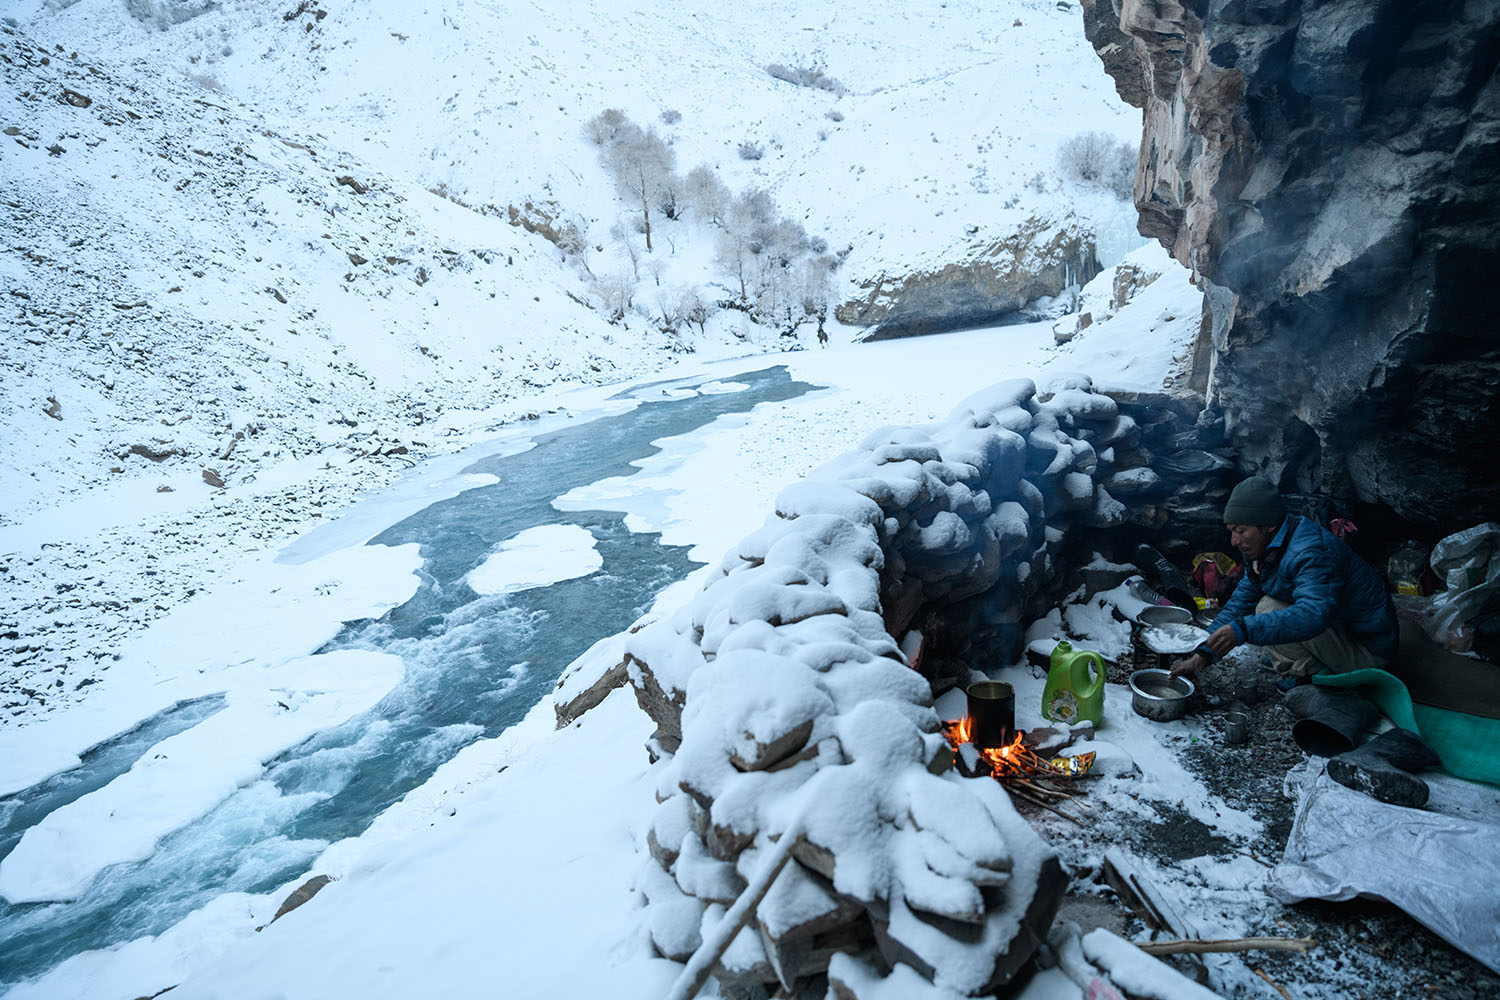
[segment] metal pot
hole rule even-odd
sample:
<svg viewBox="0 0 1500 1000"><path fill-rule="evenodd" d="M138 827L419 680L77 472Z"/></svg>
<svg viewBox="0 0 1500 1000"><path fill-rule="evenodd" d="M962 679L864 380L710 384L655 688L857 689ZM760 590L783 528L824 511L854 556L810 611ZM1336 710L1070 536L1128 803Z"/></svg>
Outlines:
<svg viewBox="0 0 1500 1000"><path fill-rule="evenodd" d="M1138 632L1137 639L1143 648L1160 657L1176 657L1190 654L1209 638L1209 632L1190 624L1178 623L1156 625L1144 625Z"/></svg>
<svg viewBox="0 0 1500 1000"><path fill-rule="evenodd" d="M1014 714L1015 697L1012 684L995 681L982 681L970 685L966 690L968 715L970 724L970 741L982 749L997 749L1010 745L1016 734Z"/></svg>
<svg viewBox="0 0 1500 1000"><path fill-rule="evenodd" d="M1191 624L1193 620L1193 613L1187 609L1173 605L1154 605L1143 608L1137 615L1137 621L1141 624L1147 626L1157 626L1175 624Z"/></svg>
<svg viewBox="0 0 1500 1000"><path fill-rule="evenodd" d="M1161 669L1145 669L1134 672L1128 680L1132 693L1132 707L1137 714L1154 721L1163 722L1181 718L1186 712L1190 700L1195 691L1193 683L1185 677L1172 678L1169 671Z"/></svg>

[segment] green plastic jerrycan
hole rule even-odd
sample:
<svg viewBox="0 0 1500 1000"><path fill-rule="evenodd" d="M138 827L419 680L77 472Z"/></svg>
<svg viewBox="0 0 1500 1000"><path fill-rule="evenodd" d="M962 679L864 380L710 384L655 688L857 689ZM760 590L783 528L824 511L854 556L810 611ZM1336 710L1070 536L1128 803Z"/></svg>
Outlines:
<svg viewBox="0 0 1500 1000"><path fill-rule="evenodd" d="M1098 726L1102 717L1105 675L1105 667L1102 657L1096 652L1085 650L1074 650L1067 640L1058 641L1051 655L1048 676L1044 687L1041 711L1045 718L1071 725L1083 721L1089 721Z"/></svg>

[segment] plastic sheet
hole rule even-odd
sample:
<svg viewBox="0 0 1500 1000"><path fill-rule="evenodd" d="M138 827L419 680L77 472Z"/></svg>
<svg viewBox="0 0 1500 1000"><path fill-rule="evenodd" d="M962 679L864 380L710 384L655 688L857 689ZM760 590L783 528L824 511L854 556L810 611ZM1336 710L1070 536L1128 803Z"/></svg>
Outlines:
<svg viewBox="0 0 1500 1000"><path fill-rule="evenodd" d="M1434 546L1431 556L1431 567L1446 584L1447 590L1434 597L1430 633L1441 643L1450 648L1460 648L1468 645L1458 641L1461 629L1489 605L1492 600L1500 601L1500 558L1495 557L1500 548L1500 523L1487 522L1443 538Z"/></svg>
<svg viewBox="0 0 1500 1000"><path fill-rule="evenodd" d="M1335 783L1325 774L1323 760L1314 760L1287 776L1288 791L1299 799L1283 860L1271 872L1269 892L1284 904L1306 899L1345 900L1361 895L1388 900L1454 946L1500 973L1500 860L1500 790L1438 774L1423 774L1432 793L1425 810L1388 805Z"/></svg>

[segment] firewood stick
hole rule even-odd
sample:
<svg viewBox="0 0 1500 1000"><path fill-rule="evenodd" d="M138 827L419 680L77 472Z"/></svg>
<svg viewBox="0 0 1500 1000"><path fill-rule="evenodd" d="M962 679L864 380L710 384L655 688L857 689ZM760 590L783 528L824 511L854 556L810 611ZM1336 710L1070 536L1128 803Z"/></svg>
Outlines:
<svg viewBox="0 0 1500 1000"><path fill-rule="evenodd" d="M703 988L713 968L748 921L776 878L791 859L794 848L803 838L800 819L784 831L751 880L711 933L705 936L697 950L691 956L668 994L668 1000L692 1000Z"/></svg>
<svg viewBox="0 0 1500 1000"><path fill-rule="evenodd" d="M1008 783L1013 787L1021 789L1033 794L1037 794L1047 797L1063 797L1053 790L1026 779L1016 779Z"/></svg>
<svg viewBox="0 0 1500 1000"><path fill-rule="evenodd" d="M1031 803L1049 811L1080 826L1085 825L1082 821L1055 808L1041 799L1030 795L1018 788L1013 788L1012 793Z"/></svg>
<svg viewBox="0 0 1500 1000"><path fill-rule="evenodd" d="M1233 952L1253 950L1279 950L1305 953L1317 945L1316 939L1305 938L1250 937L1237 939L1199 940L1193 939L1135 943L1139 949L1155 956L1178 954L1191 954Z"/></svg>
<svg viewBox="0 0 1500 1000"><path fill-rule="evenodd" d="M1274 988L1287 1000L1293 1000L1291 994L1261 969L1255 969L1254 972Z"/></svg>

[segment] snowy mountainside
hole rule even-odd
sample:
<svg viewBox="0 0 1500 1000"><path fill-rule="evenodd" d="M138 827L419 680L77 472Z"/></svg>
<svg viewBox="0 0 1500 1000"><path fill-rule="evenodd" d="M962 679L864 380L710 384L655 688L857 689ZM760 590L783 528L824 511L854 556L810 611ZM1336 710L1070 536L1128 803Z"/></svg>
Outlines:
<svg viewBox="0 0 1500 1000"><path fill-rule="evenodd" d="M544 384L632 364L638 349L614 342L593 314L566 299L550 245L394 182L314 135L279 133L253 113L177 79L110 70L29 47L20 35L5 37L15 90L31 95L9 119L17 131L6 169L18 182L5 206L13 231L28 237L2 259L17 317L6 347L12 374L5 398L8 424L24 431L7 455L13 497L25 497L24 479L98 475L102 464L146 468L163 457L189 456L231 483L247 458L304 454L338 442L357 451L441 432L417 429L450 406L486 406L503 386ZM91 103L79 108L59 99L66 90ZM52 420L38 401L57 400Z"/></svg>
<svg viewBox="0 0 1500 1000"><path fill-rule="evenodd" d="M404 184L312 133L280 131L254 111L187 80L36 44L23 30L0 28L0 70L17 99L6 109L0 166L8 182L0 205L11 237L0 255L0 361L5 373L0 415L9 433L0 465L0 617L9 667L0 686L6 714L50 708L92 683L129 635L217 577L236 554L278 543L297 528L404 472L417 457L457 446L446 437L477 422L479 429L532 413L537 389L571 381L606 382L656 368L667 342L640 326L627 334L567 297L569 279L552 244Z"/></svg>
<svg viewBox="0 0 1500 1000"><path fill-rule="evenodd" d="M1057 178L1058 145L1080 131L1100 128L1133 145L1139 138L1139 113L1120 102L1085 38L1077 6L1045 0L1016 0L998 5L956 0L901 9L863 0L830 8L790 0L744 5L692 2L618 5L582 0L558 4L442 0L421 5L229 1L162 29L200 4L157 2L155 23L133 17L119 0L82 0L36 18L32 27L50 41L118 50L165 72L181 73L354 151L376 150L383 169L476 206L552 202L586 221L590 245L603 245L619 206L580 129L588 118L611 106L660 129L676 151L681 171L702 163L717 170L733 190L760 186L836 248L851 248L846 277L911 266L914 257L966 244L972 226L981 240L1006 235L1031 214L1075 211L1109 231L1108 242L1136 243L1133 210L1104 192ZM797 86L766 72L769 65L812 70L818 86ZM743 160L737 150L746 141L763 148L761 160ZM667 110L682 115L674 124L660 119Z"/></svg>
<svg viewBox="0 0 1500 1000"><path fill-rule="evenodd" d="M956 1L899 11L864 0L829 10L786 0L751 6L656 2L625 7L582 0L556 5L440 0L424 6L291 0L14 0L0 29L0 71L13 95L0 121L1 209L12 237L0 251L1 416L11 445L0 458L0 635L10 654L0 705L23 714L81 689L127 636L212 580L237 553L268 548L430 455L455 449L500 423L550 407L540 396L561 382L604 384L665 366L685 342L662 334L649 316L654 290L618 325L591 306L591 278L628 267L610 233L628 215L582 126L605 108L618 107L671 142L680 172L708 164L735 190L768 189L780 209L843 253L836 298L870 272L922 265L1037 216L1074 211L1123 248L1135 238L1132 209L1105 191L1059 177L1055 151L1067 136L1095 128L1132 141L1139 129L1086 44L1076 8L1035 0L993 6ZM698 223L661 221L670 281L712 281L712 236ZM685 344L707 357L783 347L728 309ZM588 249L576 258L506 221L507 209L530 202L582 226ZM764 150L758 161L739 156L746 141ZM766 71L787 66L804 87ZM829 319L835 342L855 335Z"/></svg>

